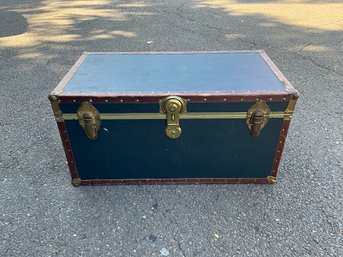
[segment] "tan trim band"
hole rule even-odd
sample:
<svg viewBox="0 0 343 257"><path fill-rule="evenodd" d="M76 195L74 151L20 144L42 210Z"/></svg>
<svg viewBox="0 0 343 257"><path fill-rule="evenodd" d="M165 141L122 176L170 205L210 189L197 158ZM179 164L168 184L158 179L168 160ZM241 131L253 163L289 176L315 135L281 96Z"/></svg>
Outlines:
<svg viewBox="0 0 343 257"><path fill-rule="evenodd" d="M196 113L185 113L180 115L180 119L246 119L248 113L244 112L198 112ZM100 119L103 120L153 120L166 119L166 115L158 113L104 113L100 115ZM269 114L269 118L278 118L282 119L286 116L285 112L272 112ZM63 120L78 120L77 114L69 113L63 115Z"/></svg>

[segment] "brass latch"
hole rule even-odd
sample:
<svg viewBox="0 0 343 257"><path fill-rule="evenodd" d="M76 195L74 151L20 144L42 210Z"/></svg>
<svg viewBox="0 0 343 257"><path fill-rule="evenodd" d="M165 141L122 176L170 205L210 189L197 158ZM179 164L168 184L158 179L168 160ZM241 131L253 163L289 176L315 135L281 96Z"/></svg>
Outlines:
<svg viewBox="0 0 343 257"><path fill-rule="evenodd" d="M180 126L180 114L186 112L186 107L187 101L184 99L180 97L176 96L170 96L160 100L160 113L162 113L166 114L167 124L167 126L165 130L166 135L170 138L173 139L180 137L182 130Z"/></svg>
<svg viewBox="0 0 343 257"><path fill-rule="evenodd" d="M264 127L267 123L269 118L270 110L269 108L265 102L261 100L257 100L257 102L248 110L246 118L246 122L250 131L251 135L255 137L259 136L260 132Z"/></svg>
<svg viewBox="0 0 343 257"><path fill-rule="evenodd" d="M80 124L83 128L88 138L94 140L97 138L98 131L100 126L100 115L96 108L89 102L83 102L77 112L78 119Z"/></svg>

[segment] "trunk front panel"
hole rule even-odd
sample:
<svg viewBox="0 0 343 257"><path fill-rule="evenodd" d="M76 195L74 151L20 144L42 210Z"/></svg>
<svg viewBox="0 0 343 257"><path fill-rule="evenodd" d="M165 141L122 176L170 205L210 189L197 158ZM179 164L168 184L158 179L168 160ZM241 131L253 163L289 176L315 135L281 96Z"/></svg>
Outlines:
<svg viewBox="0 0 343 257"><path fill-rule="evenodd" d="M251 136L244 119L215 119L189 120L181 119L182 136L177 139L170 139L165 134L166 120L102 120L97 140L89 140L80 126L77 120L66 120L65 122L77 169L80 179L84 180L99 179L133 179L156 178L265 178L270 175L279 135L282 125L282 119L269 119L268 123L257 138Z"/></svg>

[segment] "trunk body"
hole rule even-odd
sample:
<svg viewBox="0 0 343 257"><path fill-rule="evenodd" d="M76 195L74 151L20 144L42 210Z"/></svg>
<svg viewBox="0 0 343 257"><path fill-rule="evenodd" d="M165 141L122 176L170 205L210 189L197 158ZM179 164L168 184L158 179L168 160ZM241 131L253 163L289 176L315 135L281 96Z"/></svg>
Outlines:
<svg viewBox="0 0 343 257"><path fill-rule="evenodd" d="M282 152L298 93L276 67L262 50L239 52L150 53L85 53L51 94L50 98L66 154L74 185L162 183L275 183Z"/></svg>

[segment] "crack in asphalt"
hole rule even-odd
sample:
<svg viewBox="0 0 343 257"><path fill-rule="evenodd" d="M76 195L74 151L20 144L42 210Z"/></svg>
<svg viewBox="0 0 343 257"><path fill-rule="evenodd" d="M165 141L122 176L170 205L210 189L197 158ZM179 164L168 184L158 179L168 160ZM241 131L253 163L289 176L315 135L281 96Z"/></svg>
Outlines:
<svg viewBox="0 0 343 257"><path fill-rule="evenodd" d="M252 46L265 47L271 48L277 50L296 55L306 61L310 62L314 65L320 68L324 69L337 75L343 77L343 73L341 73L332 68L317 61L312 58L306 56L299 53L307 46L311 44L310 42L298 50L296 51L291 51L291 50L276 46L248 40L238 36L234 37L239 41L247 44L251 44ZM229 34L233 35L233 33L224 29L204 23L198 21L192 18L188 17L183 14L183 10L182 7L188 2L183 2L180 6L176 7L174 12L169 12L165 10L161 11L164 13L172 14L176 14L180 18L184 20L189 21L203 27L207 28L211 30L215 30L221 34ZM194 33L198 35L205 36L210 36L215 38L213 38L217 43L223 44L223 41L218 39L216 34L209 32L202 33L198 30L191 29L181 25L175 23L170 21L164 20L164 23L168 25L179 29L188 32ZM162 13L160 11L152 7L150 8L158 13Z"/></svg>
<svg viewBox="0 0 343 257"><path fill-rule="evenodd" d="M179 249L182 256L185 257L186 257L186 254L181 246L181 242L176 238L175 234L172 233L172 236L177 245L178 249ZM176 222L177 226L178 228L178 225Z"/></svg>
<svg viewBox="0 0 343 257"><path fill-rule="evenodd" d="M173 238L173 239L176 243L177 247L180 251L181 255L184 257L186 257L186 254L181 246L181 243L177 238L173 232L173 231L169 230L171 231L169 231L171 235ZM179 223L175 220L171 219L171 218L166 216L166 214L162 211L161 210L161 215L162 215L164 219L169 221L169 223L174 224L175 224L177 229L180 231L181 229Z"/></svg>

